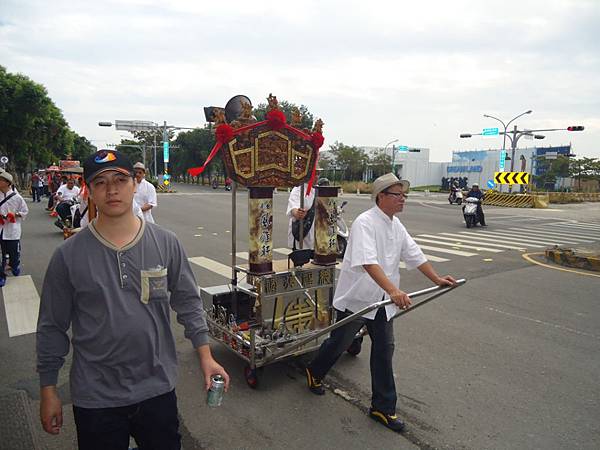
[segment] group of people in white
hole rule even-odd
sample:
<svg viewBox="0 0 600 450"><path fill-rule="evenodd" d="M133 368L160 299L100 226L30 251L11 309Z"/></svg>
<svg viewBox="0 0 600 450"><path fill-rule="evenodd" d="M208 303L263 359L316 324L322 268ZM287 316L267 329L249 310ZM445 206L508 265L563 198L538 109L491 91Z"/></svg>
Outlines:
<svg viewBox="0 0 600 450"><path fill-rule="evenodd" d="M0 287L5 286L8 267L15 277L21 274L21 224L29 212L27 204L14 185L13 175L0 168L0 242L2 254L2 260L0 270ZM78 186L73 178L65 179L54 195L53 203L57 214L63 220L69 217L74 217L77 210L80 218L77 224L79 228L85 228L89 223L88 191L85 185ZM133 213L147 222L155 223L152 213L152 209L157 206L157 197L155 187L146 180L146 169L143 163L139 162L134 165L136 185L133 206ZM36 188L33 195L33 202L39 202L40 193ZM33 179L33 183L39 181ZM38 176L38 180L43 178Z"/></svg>

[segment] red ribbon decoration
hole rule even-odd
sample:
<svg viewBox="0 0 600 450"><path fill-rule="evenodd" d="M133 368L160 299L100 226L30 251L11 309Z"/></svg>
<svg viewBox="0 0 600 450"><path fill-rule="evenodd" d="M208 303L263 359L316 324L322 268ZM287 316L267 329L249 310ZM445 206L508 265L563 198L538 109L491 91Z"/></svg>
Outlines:
<svg viewBox="0 0 600 450"><path fill-rule="evenodd" d="M262 125L266 124L272 129L276 131L280 130L284 128L294 133L305 140L309 141L313 147L317 151L317 155L308 187L308 192L310 192L311 187L314 182L316 171L316 165L318 158L318 149L323 145L324 139L321 133L317 132L309 134L288 125L287 126L285 114L279 110L273 110L266 113L267 120L259 122L235 129L227 124L222 124L218 126L215 132L216 142L202 166L188 169L188 173L192 176L196 177L203 173L203 172L222 146L237 135Z"/></svg>
<svg viewBox="0 0 600 450"><path fill-rule="evenodd" d="M5 224L4 217L5 216L0 215L0 225L4 225Z"/></svg>
<svg viewBox="0 0 600 450"><path fill-rule="evenodd" d="M276 131L278 131L283 128L286 124L286 119L285 115L282 111L273 109L266 114L267 122L270 128Z"/></svg>
<svg viewBox="0 0 600 450"><path fill-rule="evenodd" d="M6 215L7 220L11 223L16 223L16 217L14 213L10 212Z"/></svg>

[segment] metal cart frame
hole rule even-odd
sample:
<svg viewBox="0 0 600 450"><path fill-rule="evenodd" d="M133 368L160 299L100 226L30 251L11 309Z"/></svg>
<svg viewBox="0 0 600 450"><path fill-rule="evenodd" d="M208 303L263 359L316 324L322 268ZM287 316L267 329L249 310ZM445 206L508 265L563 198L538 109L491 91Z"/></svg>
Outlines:
<svg viewBox="0 0 600 450"><path fill-rule="evenodd" d="M255 388L258 382L256 369L297 356L317 350L320 345L320 338L360 316L382 307L392 304L391 300L379 301L339 321L334 322L332 302L335 285L335 266L324 266L310 269L290 268L288 258L288 271L264 275L253 275L244 267L236 265L236 218L237 182L232 182L232 216L231 245L232 251L231 304L236 303L240 293L261 302L283 295L281 291L266 292L264 287L268 281L283 276L291 277L295 282L284 294L297 294L304 297L307 303L314 308L313 312L300 314L314 314L316 319L320 313L325 315L328 319L326 326L307 331L293 333L286 327L286 311L289 303L285 308L279 327L273 331L274 319L271 325L271 333L263 337L258 333L265 329L264 317L260 317L258 321L249 323L248 327L242 330L232 314L228 314L224 307L214 307L206 313L211 337L222 344L247 363L244 373L248 386ZM431 294L429 297L396 314L393 320L433 300L463 284L467 281L461 278L455 286L436 286L410 293L411 299ZM303 274L310 271L325 270L331 274L325 283L309 286L304 281ZM259 280L253 285L241 285L238 281L240 272ZM311 295L318 289L327 290L328 296L326 304ZM318 311L321 306L327 311Z"/></svg>

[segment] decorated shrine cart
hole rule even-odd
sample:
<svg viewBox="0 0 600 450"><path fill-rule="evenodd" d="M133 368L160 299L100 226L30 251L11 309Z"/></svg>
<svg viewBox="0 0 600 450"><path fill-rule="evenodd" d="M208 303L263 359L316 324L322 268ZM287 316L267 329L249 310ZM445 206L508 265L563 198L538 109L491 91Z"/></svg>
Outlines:
<svg viewBox="0 0 600 450"><path fill-rule="evenodd" d="M334 292L337 256L336 228L338 187L313 186L319 149L323 142L321 119L317 120L312 130L299 128L303 118L298 111L293 111L290 125L279 108L276 98L270 95L266 120L258 122L253 116L250 100L244 96L233 97L224 109L212 108L210 120L216 123L216 144L202 167L189 169L191 175L198 176L220 149L229 177L233 180L232 197L231 284L202 288L201 295L211 336L246 361L245 377L249 387L256 387L258 382L256 369L266 365L316 350L325 336L332 330L369 311L390 304L390 300L377 303L339 322L333 323L332 297ZM315 189L315 248L290 251L287 260L273 261L273 189L301 186L301 203L304 198L305 182L308 190ZM237 200L236 193L238 184L248 188L248 265L236 265L236 231ZM452 289L435 287L410 294L412 298L431 293L431 297L404 311L400 315Z"/></svg>

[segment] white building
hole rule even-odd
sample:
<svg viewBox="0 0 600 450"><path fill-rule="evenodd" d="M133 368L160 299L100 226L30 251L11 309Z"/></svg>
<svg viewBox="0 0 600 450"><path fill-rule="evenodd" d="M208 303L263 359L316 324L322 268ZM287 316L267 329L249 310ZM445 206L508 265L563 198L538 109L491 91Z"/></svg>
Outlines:
<svg viewBox="0 0 600 450"><path fill-rule="evenodd" d="M444 174L444 163L438 162L429 162L429 155L430 150L426 148L409 147L407 151L401 151L397 149L389 148L385 152L392 158L395 168L395 172L398 177L410 181L412 186L416 186L439 185ZM363 181L368 182L372 181L374 177L372 167L368 167L363 174ZM380 147L359 147L371 156L382 150Z"/></svg>

